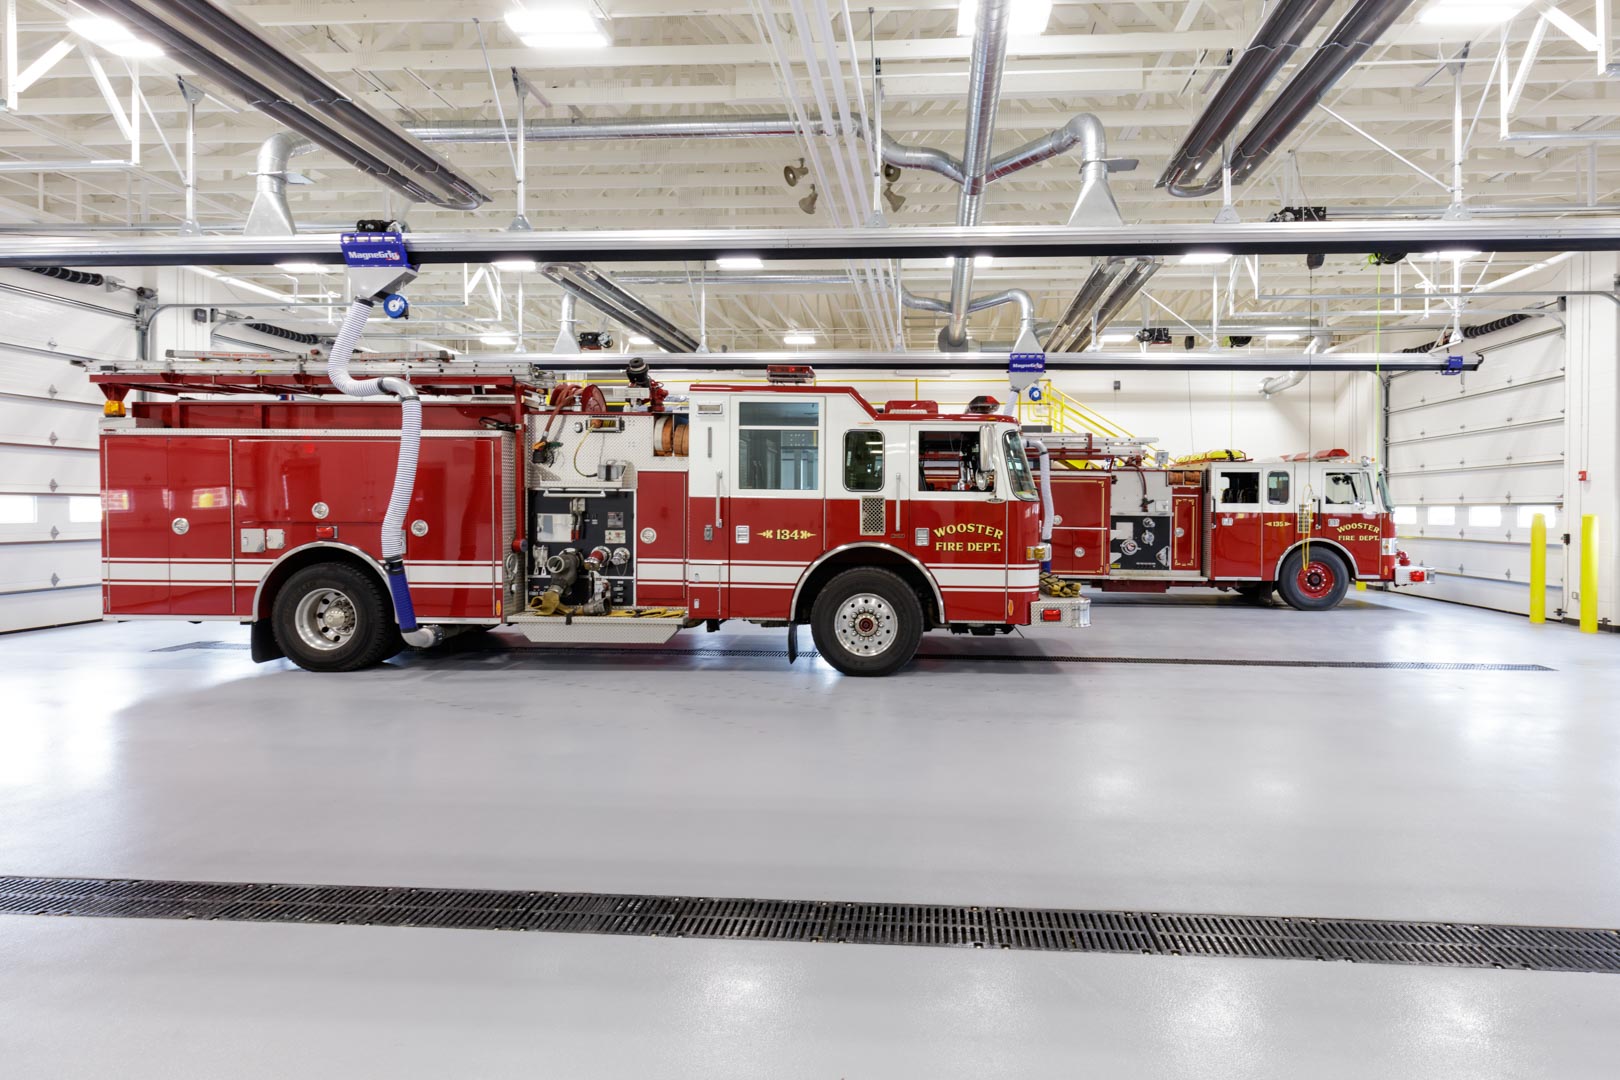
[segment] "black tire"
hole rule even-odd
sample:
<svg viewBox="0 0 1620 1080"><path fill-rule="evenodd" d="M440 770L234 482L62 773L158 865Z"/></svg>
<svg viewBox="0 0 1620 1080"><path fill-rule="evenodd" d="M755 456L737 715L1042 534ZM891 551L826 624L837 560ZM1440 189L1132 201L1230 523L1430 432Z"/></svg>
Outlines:
<svg viewBox="0 0 1620 1080"><path fill-rule="evenodd" d="M1350 574L1342 558L1325 545L1311 545L1309 563L1304 559L1305 548L1296 549L1284 559L1277 584L1278 592L1289 605L1301 611L1325 611L1337 606L1347 592L1350 582Z"/></svg>
<svg viewBox="0 0 1620 1080"><path fill-rule="evenodd" d="M819 654L841 673L853 676L883 676L895 672L914 658L924 629L923 608L915 592L898 575L883 569L865 568L843 571L826 584L817 595L811 609L812 636Z"/></svg>
<svg viewBox="0 0 1620 1080"><path fill-rule="evenodd" d="M1234 590L1238 595L1251 602L1264 604L1269 603L1278 588L1275 582L1257 582L1243 584L1235 586Z"/></svg>
<svg viewBox="0 0 1620 1080"><path fill-rule="evenodd" d="M387 593L373 574L343 563L327 562L300 569L280 588L273 603L272 623L277 643L288 658L306 670L321 672L353 671L371 667L400 652L404 647Z"/></svg>

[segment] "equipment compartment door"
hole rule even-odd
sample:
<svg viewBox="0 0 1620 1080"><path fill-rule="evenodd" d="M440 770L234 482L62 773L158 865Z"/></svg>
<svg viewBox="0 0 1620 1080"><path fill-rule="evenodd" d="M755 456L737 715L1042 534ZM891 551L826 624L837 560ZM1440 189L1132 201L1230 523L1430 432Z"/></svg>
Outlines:
<svg viewBox="0 0 1620 1080"><path fill-rule="evenodd" d="M1213 516L1211 577L1215 579L1257 579L1261 577L1263 517L1261 502L1261 471L1258 466L1235 466L1215 467L1212 478Z"/></svg>
<svg viewBox="0 0 1620 1080"><path fill-rule="evenodd" d="M1052 480L1052 498L1055 524L1052 531L1053 571L1059 575L1104 576L1108 573L1109 547L1109 495L1110 475L1096 470L1093 476L1073 476L1053 475Z"/></svg>
<svg viewBox="0 0 1620 1080"><path fill-rule="evenodd" d="M168 437L168 483L176 524L170 528L170 614L227 615L234 613L235 544L231 438L216 436Z"/></svg>
<svg viewBox="0 0 1620 1080"><path fill-rule="evenodd" d="M1171 569L1177 571L1199 569L1201 542L1200 512L1201 496L1176 494L1173 497L1173 529L1171 559Z"/></svg>
<svg viewBox="0 0 1620 1080"><path fill-rule="evenodd" d="M176 512L170 511L171 497L168 485L168 440L162 437L135 435L107 435L102 437L103 547L104 613L116 615L165 615L169 613L169 539Z"/></svg>
<svg viewBox="0 0 1620 1080"><path fill-rule="evenodd" d="M946 622L1012 622L1007 586L1010 537L1006 497L1007 479L998 476L995 487L983 490L977 485L982 463L981 451L994 452L994 427L951 429L923 426L916 432L915 455L911 464L910 495L904 512L906 551L924 563L937 582L945 605Z"/></svg>

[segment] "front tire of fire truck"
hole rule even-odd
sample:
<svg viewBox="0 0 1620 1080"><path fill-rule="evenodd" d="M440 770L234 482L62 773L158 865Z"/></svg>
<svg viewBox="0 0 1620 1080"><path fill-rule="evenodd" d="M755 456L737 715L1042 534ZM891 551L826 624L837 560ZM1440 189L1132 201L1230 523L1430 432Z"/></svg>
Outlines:
<svg viewBox="0 0 1620 1080"><path fill-rule="evenodd" d="M915 591L897 575L884 569L867 568L844 571L828 582L817 595L811 610L812 637L820 656L843 674L854 676L881 676L891 674L912 660L920 643L924 622L922 605Z"/></svg>
<svg viewBox="0 0 1620 1080"><path fill-rule="evenodd" d="M1290 606L1302 611L1324 611L1337 606L1346 594L1350 581L1350 574L1342 558L1328 548L1313 546L1307 560L1304 549L1296 549L1284 559L1277 583L1279 593Z"/></svg>
<svg viewBox="0 0 1620 1080"><path fill-rule="evenodd" d="M278 644L287 657L303 669L319 672L353 671L373 666L402 650L403 646L387 594L372 574L342 563L326 562L307 567L293 574L277 593L272 610L272 624Z"/></svg>

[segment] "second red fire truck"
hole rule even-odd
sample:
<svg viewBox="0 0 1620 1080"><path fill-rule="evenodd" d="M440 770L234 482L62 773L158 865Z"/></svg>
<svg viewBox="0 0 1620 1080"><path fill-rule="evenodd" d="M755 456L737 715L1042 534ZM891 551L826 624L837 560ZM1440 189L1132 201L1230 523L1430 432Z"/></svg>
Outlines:
<svg viewBox="0 0 1620 1080"><path fill-rule="evenodd" d="M1051 477L1053 573L1109 591L1155 592L1184 586L1215 586L1262 600L1275 594L1302 611L1336 607L1354 582L1379 582L1399 586L1427 582L1434 571L1413 564L1398 547L1390 502L1380 472L1371 463L1334 450L1261 461L1228 450L1174 462L1160 461L1144 443L1082 435L1036 435L1049 458L1041 471Z"/></svg>

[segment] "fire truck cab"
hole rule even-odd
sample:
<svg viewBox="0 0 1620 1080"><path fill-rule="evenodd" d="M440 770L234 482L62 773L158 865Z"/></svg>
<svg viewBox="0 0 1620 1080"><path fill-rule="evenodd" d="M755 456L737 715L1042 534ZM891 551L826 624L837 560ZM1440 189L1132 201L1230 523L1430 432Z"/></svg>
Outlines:
<svg viewBox="0 0 1620 1080"><path fill-rule="evenodd" d="M679 630L737 619L789 629L789 657L796 653L796 625L809 623L820 656L847 675L886 675L910 661L927 629L994 635L1028 623L1077 627L1089 624L1088 600L1042 596L1039 493L1015 421L986 411L952 415L923 400L875 408L849 386L697 384L681 407L634 365L628 389L603 390L446 358L362 358L362 371L398 371L424 403L414 485L402 520L404 558L385 553L383 518L404 456L399 403L334 398L316 354L305 360L208 355L137 367L106 364L91 371L111 403L102 427L104 610L109 618L223 619L251 623L254 659L288 658L312 671L354 670L401 651L403 627L415 645L472 629L508 624L539 643L665 642ZM394 567L408 580L409 624L402 616Z"/></svg>
<svg viewBox="0 0 1620 1080"><path fill-rule="evenodd" d="M1156 460L1144 443L1063 435L1036 435L1036 452L1050 455L1053 573L1116 591L1163 591L1176 586L1213 586L1263 600L1276 593L1301 611L1336 607L1354 581L1407 585L1428 581L1433 570L1413 565L1397 543L1391 507L1382 475L1368 460L1354 460L1342 449L1256 461L1234 451L1222 451L1171 462Z"/></svg>

